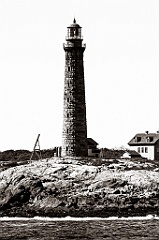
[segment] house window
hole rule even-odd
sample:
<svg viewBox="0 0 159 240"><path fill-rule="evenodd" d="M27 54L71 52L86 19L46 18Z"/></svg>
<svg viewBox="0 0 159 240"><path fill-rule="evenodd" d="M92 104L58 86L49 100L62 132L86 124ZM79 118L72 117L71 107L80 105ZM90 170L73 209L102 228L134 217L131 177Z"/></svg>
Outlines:
<svg viewBox="0 0 159 240"><path fill-rule="evenodd" d="M141 137L137 137L137 142L140 142L141 141Z"/></svg>
<svg viewBox="0 0 159 240"><path fill-rule="evenodd" d="M147 137L147 142L152 142L153 141L153 137Z"/></svg>
<svg viewBox="0 0 159 240"><path fill-rule="evenodd" d="M70 66L68 66L68 72L71 70Z"/></svg>
<svg viewBox="0 0 159 240"><path fill-rule="evenodd" d="M139 146L137 151L138 151L139 154L140 152L140 148Z"/></svg>
<svg viewBox="0 0 159 240"><path fill-rule="evenodd" d="M148 147L145 147L145 153L148 153Z"/></svg>
<svg viewBox="0 0 159 240"><path fill-rule="evenodd" d="M142 147L141 150L142 153L144 153L144 147Z"/></svg>

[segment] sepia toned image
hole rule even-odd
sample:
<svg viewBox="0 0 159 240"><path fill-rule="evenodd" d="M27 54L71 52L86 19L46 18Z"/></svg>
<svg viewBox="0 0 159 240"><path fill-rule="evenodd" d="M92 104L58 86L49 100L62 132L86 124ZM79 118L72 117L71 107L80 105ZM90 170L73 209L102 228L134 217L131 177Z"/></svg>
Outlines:
<svg viewBox="0 0 159 240"><path fill-rule="evenodd" d="M159 112L158 108L159 82L159 13L159 2L147 0L93 0L69 1L59 0L0 0L0 80L1 84L0 103L1 114L0 121L0 240L19 240L24 239L33 240L88 239L101 240L108 239L159 240Z"/></svg>

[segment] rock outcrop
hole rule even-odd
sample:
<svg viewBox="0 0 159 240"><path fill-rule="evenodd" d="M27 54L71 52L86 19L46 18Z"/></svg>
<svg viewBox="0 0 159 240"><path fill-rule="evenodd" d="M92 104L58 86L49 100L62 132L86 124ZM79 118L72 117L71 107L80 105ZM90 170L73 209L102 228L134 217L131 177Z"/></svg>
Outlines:
<svg viewBox="0 0 159 240"><path fill-rule="evenodd" d="M54 217L71 216L99 216L103 217L112 216L122 216L155 214L159 215L159 168L153 163L146 163L134 162L130 160L103 160L100 164L96 164L96 160L85 160L65 159L52 158L39 161L33 161L25 165L10 168L0 173L0 216L50 216Z"/></svg>

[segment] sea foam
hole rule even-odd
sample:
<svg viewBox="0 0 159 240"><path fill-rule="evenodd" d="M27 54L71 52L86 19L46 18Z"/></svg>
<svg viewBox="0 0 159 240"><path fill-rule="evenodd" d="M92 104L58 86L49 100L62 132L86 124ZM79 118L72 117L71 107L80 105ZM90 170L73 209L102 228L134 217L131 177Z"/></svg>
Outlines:
<svg viewBox="0 0 159 240"><path fill-rule="evenodd" d="M32 218L22 217L0 217L0 221L104 221L108 220L109 221L122 220L126 221L124 220L151 220L156 219L154 220L159 220L159 216L154 215L148 215L146 216L142 216L124 217L116 217L114 216L106 218L96 217L70 217L70 216L58 218L54 217L41 217L37 216Z"/></svg>

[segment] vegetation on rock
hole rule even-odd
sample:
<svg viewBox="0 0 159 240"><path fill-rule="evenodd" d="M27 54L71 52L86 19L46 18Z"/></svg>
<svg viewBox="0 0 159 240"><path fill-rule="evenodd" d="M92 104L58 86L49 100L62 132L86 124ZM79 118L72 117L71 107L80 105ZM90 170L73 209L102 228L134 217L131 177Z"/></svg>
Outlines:
<svg viewBox="0 0 159 240"><path fill-rule="evenodd" d="M0 152L0 171L8 169L10 167L12 167L20 165L27 164L31 156L32 152L31 152L28 150L5 150L7 151ZM41 150L41 154L43 159L45 158L49 158L53 157L56 150L54 148L52 149L47 149ZM33 159L37 160L37 157L34 153L33 158Z"/></svg>

